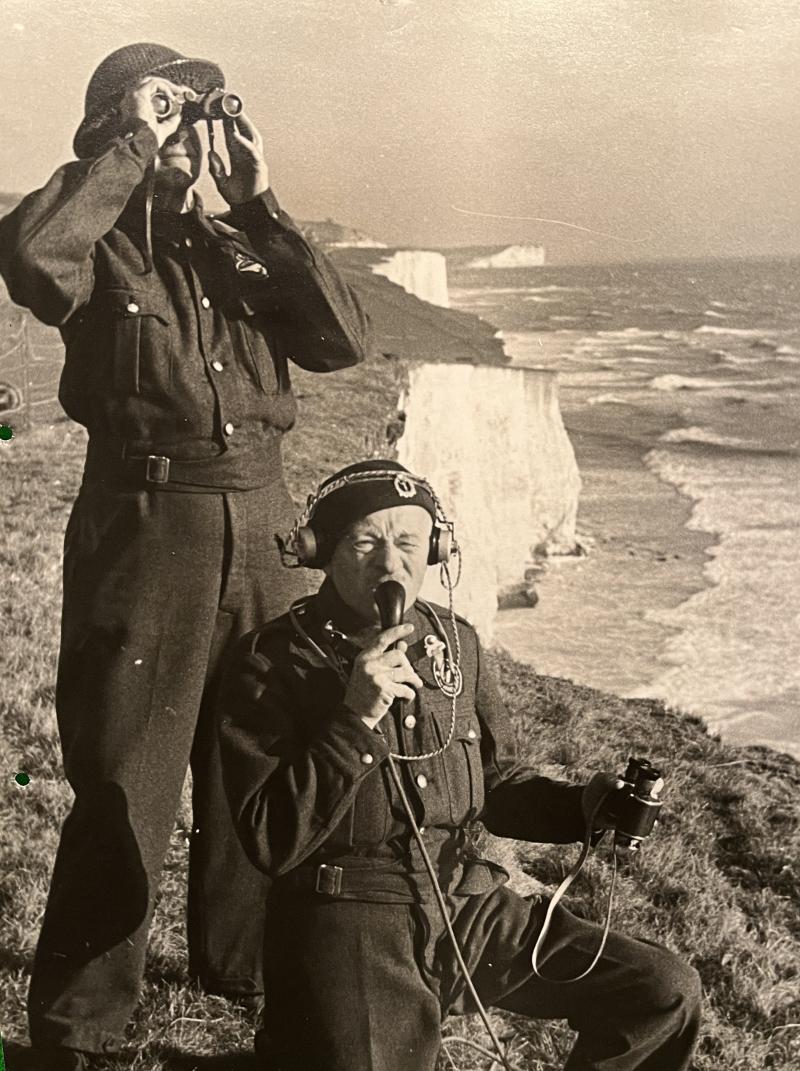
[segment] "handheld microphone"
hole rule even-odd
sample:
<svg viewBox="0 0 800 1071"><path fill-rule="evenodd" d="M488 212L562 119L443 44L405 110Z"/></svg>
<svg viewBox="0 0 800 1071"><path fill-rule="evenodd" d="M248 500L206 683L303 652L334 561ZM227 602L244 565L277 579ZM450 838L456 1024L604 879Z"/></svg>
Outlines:
<svg viewBox="0 0 800 1071"><path fill-rule="evenodd" d="M405 601L405 589L398 581L388 580L378 585L373 594L379 611L382 631L402 623ZM392 705L392 710L396 712L402 708L402 700L395 699ZM393 649L398 645L394 643L388 649Z"/></svg>
<svg viewBox="0 0 800 1071"><path fill-rule="evenodd" d="M393 580L387 580L378 585L375 590L374 597L379 611L381 627L384 630L393 627L402 623L405 605L405 590L402 584Z"/></svg>

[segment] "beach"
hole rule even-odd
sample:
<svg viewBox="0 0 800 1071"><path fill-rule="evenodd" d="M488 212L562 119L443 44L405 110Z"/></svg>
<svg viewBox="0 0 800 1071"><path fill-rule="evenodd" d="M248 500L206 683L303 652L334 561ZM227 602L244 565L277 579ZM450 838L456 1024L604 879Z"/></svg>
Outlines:
<svg viewBox="0 0 800 1071"><path fill-rule="evenodd" d="M657 655L672 630L646 617L653 608L673 608L704 587L703 570L710 538L686 529L692 502L664 484L645 468L635 447L615 447L571 426L567 425L582 478L578 523L578 541L585 554L551 558L537 583L538 604L532 609L510 609L499 612L496 627L496 642L514 654L525 653L540 672L569 679L615 694L631 695L650 684L659 672Z"/></svg>
<svg viewBox="0 0 800 1071"><path fill-rule="evenodd" d="M799 755L800 646L796 605L800 597L799 512L796 503L800 458L796 413L800 394L800 321L796 261L681 262L641 265L568 266L480 272L455 263L451 272L453 305L486 317L502 328L506 350L515 364L558 372L560 406L583 480L577 523L578 554L546 560L536 582L537 606L499 612L496 642L540 671L632 697L653 696L696 716L732 743L763 744Z"/></svg>

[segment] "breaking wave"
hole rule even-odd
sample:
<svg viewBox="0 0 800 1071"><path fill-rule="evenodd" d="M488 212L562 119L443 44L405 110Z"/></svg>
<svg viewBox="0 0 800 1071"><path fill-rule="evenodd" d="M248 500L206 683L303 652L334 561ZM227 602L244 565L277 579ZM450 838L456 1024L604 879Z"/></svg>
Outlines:
<svg viewBox="0 0 800 1071"><path fill-rule="evenodd" d="M669 373L653 378L650 382L651 389L669 392L687 390L693 391L710 390L741 390L745 388L760 388L768 386L779 386L784 384L785 380L777 378L754 380L720 380L696 376L686 376L673 373Z"/></svg>
<svg viewBox="0 0 800 1071"><path fill-rule="evenodd" d="M742 338L769 338L770 334L769 329L761 328L736 328L720 325L703 325L696 328L694 332L696 334L727 335Z"/></svg>

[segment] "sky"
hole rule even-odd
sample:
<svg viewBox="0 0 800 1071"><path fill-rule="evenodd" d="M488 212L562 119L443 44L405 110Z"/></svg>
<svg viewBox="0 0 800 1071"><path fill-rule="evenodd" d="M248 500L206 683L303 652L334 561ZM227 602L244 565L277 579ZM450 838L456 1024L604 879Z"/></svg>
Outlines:
<svg viewBox="0 0 800 1071"><path fill-rule="evenodd" d="M299 219L334 218L393 245L420 246L543 243L552 262L800 253L800 8L796 0L205 0L179 5L163 0L0 0L4 62L0 71L0 123L5 145L0 160L0 190L24 192L40 185L69 158L89 76L103 57L122 44L151 40L219 63L264 136L273 187L286 210Z"/></svg>

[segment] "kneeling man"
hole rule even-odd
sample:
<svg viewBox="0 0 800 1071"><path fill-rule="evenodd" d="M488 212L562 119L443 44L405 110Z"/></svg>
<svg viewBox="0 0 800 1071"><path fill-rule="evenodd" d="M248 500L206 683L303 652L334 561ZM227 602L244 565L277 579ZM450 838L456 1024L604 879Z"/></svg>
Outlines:
<svg viewBox="0 0 800 1071"><path fill-rule="evenodd" d="M264 963L267 999L264 1025L282 1071L434 1071L445 1015L473 1012L480 1002L536 1018L565 1018L578 1033L568 1069L687 1069L699 1022L699 979L694 971L660 946L611 933L597 966L583 979L563 984L583 971L600 945L601 929L556 906L534 970L531 957L547 913L547 898L519 896L507 887L505 870L477 856L470 839L470 824L479 817L494 834L537 842L581 842L589 818L593 829L610 825L608 804L597 806L615 779L599 774L585 787L543 778L516 758L511 724L475 632L466 621L417 597L428 565L447 561L452 530L430 485L391 460L351 465L323 483L293 532L292 546L301 564L325 569L326 578L318 593L246 637L231 665L223 695L222 740L226 786L240 837L253 863L272 877ZM386 580L402 584L407 608L402 623L383 629L375 592ZM452 938L456 937L472 983L459 966ZM437 899L425 855L444 895Z"/></svg>

